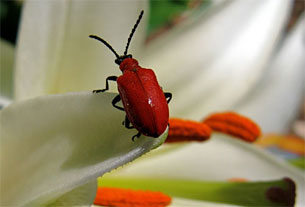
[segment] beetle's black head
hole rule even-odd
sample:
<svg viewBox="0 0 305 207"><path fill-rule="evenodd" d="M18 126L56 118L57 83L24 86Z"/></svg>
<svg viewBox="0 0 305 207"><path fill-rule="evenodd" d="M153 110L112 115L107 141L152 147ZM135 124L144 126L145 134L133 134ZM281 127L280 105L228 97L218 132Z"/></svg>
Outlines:
<svg viewBox="0 0 305 207"><path fill-rule="evenodd" d="M127 58L132 58L132 55L130 54L126 55L119 56L116 60L115 58L115 63L119 65Z"/></svg>

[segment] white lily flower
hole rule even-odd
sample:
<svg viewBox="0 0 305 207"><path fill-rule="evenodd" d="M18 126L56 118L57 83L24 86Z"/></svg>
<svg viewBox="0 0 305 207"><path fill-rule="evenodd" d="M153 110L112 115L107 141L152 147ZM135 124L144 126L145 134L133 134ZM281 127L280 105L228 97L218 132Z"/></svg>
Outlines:
<svg viewBox="0 0 305 207"><path fill-rule="evenodd" d="M143 44L146 19L148 15L147 2L141 1L137 2L47 1L42 2L30 1L26 3L23 15L17 53L15 81L15 99L20 100L47 94L94 89L103 87L105 78L110 75L118 75L119 71L113 63L113 54L87 37L90 33L100 35L120 51L124 49L129 32L140 10L144 8L146 13L133 39L130 50L143 66L154 69L163 88L167 91L171 91L174 95L173 101L170 105L171 115L195 119L199 119L214 110L224 110L242 106L240 110L248 114L257 109L249 103L241 102L245 97L250 96L265 76L265 72L279 40L291 3L285 0L280 1L246 1L242 0L216 4L194 22L188 22L175 30L144 48ZM203 145L190 145L162 156L149 158L118 172L121 177L129 176L128 171L135 176L190 178L200 180L221 180L239 176L255 180L273 179L283 176L291 177L302 187L304 179L300 172L274 159L266 153L257 150L234 141L229 141L220 138ZM266 130L280 130L295 113L291 113L288 118L279 121L271 128L261 126ZM48 189L53 192L60 188L54 180L54 178L35 189L45 189L48 185L56 187ZM29 191L20 198L27 200L40 195L37 191ZM72 180L66 191L85 183L85 180ZM264 104L259 104L261 115L254 118L259 121L264 120ZM298 103L294 95L288 98L295 100L285 107L295 109ZM279 91L290 83L278 81L282 87L272 89ZM181 200L174 198L176 206L186 205ZM301 71L298 66L293 77L300 77ZM296 94L300 94L303 88L299 86L294 88ZM298 204L303 205L302 197L298 196ZM158 162L152 170L150 163ZM92 95L84 94L90 101ZM37 147L38 151L44 151L43 147ZM97 175L97 170L94 175L90 174L87 178ZM292 79L300 83L302 79ZM277 96L278 100L283 100L282 96ZM240 160L240 156L245 156L245 160ZM233 170L223 172L228 167ZM305 190L301 188L298 192L300 194ZM199 202L193 206L203 206ZM197 158L202 157L199 164ZM251 160L256 164L250 165ZM297 57L294 61L300 61ZM228 157L232 162L228 163Z"/></svg>

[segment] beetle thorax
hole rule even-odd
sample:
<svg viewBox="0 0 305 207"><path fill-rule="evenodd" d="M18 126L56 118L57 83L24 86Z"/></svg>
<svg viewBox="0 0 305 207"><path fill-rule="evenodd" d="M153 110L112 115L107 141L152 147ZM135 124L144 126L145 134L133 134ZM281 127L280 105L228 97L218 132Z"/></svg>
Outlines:
<svg viewBox="0 0 305 207"><path fill-rule="evenodd" d="M132 58L127 58L125 59L124 59L122 63L120 65L120 69L124 74L124 71L133 70L137 69L139 67L138 62L136 59Z"/></svg>

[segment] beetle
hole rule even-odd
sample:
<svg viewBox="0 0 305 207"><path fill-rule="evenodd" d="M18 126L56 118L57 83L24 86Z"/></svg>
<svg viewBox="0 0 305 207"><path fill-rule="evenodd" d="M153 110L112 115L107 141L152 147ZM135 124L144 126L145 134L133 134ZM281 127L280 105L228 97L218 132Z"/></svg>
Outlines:
<svg viewBox="0 0 305 207"><path fill-rule="evenodd" d="M103 39L95 35L88 36L101 42L113 52L116 57L115 62L119 67L122 72L122 76L110 76L106 78L106 88L101 90L94 90L93 93L99 93L109 90L109 81L116 81L117 83L119 94L112 101L113 106L118 109L126 112L125 120L123 123L127 129L136 128L139 132L132 137L133 142L135 137L140 137L141 134L155 138L160 136L167 128L169 120L169 113L168 104L172 98L172 94L167 92L164 93L158 82L155 74L152 69L141 68L137 60L133 58L131 54L127 54L128 48L134 33L142 18L144 11L142 10L129 36L125 50L123 55L118 55L116 51L112 47L112 46ZM117 105L122 99L123 107Z"/></svg>

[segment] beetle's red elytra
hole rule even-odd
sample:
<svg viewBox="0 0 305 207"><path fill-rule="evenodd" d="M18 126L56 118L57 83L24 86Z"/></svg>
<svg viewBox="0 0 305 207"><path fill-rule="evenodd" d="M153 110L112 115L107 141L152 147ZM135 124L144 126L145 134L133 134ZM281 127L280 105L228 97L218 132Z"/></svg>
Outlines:
<svg viewBox="0 0 305 207"><path fill-rule="evenodd" d="M159 137L167 128L169 120L169 113L168 104L172 97L171 93L164 93L162 90L152 69L146 69L141 67L136 59L132 58L132 54L127 54L128 48L133 35L143 15L144 11L142 10L135 25L134 26L130 35L123 55L119 56L109 43L97 36L91 34L89 37L100 41L104 44L114 53L116 57L115 61L119 66L123 74L119 77L113 76L109 76L106 80L106 88L101 90L95 90L92 92L96 93L103 92L109 89L108 81L115 81L117 82L119 94L113 99L112 104L115 108L126 112L125 121L123 122L126 128L136 128L139 132L131 138L133 141L135 137L140 137L141 134L152 137ZM123 107L116 105L122 99ZM129 126L131 122L132 126Z"/></svg>

